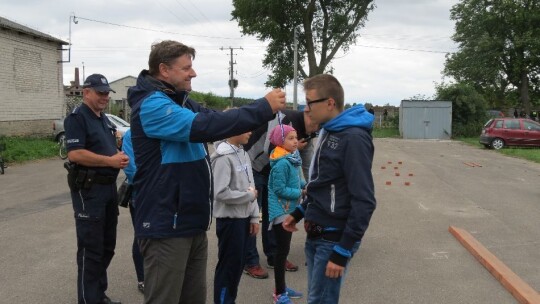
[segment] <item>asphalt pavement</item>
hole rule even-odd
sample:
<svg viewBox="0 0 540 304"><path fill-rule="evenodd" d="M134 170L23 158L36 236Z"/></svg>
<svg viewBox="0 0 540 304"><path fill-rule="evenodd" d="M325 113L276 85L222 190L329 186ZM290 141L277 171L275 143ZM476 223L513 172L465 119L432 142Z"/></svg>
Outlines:
<svg viewBox="0 0 540 304"><path fill-rule="evenodd" d="M432 141L389 139L375 139L376 150L373 168L378 206L360 249L350 264L340 303L468 303L518 303L512 296L447 230L450 225L465 229L534 289L540 290L540 164L504 156L492 150L480 149L453 141ZM5 175L0 175L0 303L76 303L76 248L73 212L66 182L66 172L59 158L9 166ZM142 303L143 296L137 291L135 272L131 258L132 228L128 210L121 207L116 254L109 268L109 296L126 304ZM273 275L270 269L270 278L262 280L242 275L237 303L271 303ZM298 272L286 274L288 286L305 293L307 288L303 249L304 232L294 233L289 259L301 266ZM213 224L208 234L209 246L207 303L212 303L212 286L214 269L217 262L217 240ZM299 299L294 303L304 303L306 299Z"/></svg>

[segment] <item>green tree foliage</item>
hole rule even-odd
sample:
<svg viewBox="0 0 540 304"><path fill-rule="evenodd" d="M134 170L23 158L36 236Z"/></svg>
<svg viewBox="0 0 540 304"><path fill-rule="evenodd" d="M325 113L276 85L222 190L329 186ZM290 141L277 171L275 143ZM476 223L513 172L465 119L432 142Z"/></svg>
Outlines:
<svg viewBox="0 0 540 304"><path fill-rule="evenodd" d="M432 100L432 98L427 96L424 94L417 94L409 98L408 99L408 100L412 100L423 101Z"/></svg>
<svg viewBox="0 0 540 304"><path fill-rule="evenodd" d="M269 41L263 65L273 71L266 82L267 86L281 87L294 78L294 29L298 28L298 61L302 62L307 59L309 71L305 71L299 63L298 69L300 79L332 71L330 64L337 52L341 49L346 52L351 45L355 43L358 36L358 31L364 24L367 19L368 12L374 9L373 0L311 0L307 1L289 0L276 1L256 0L233 0L233 6L232 17L239 22L243 34L256 36L260 41Z"/></svg>
<svg viewBox="0 0 540 304"><path fill-rule="evenodd" d="M219 110L225 109L226 107L230 106L230 99L223 97L217 96L212 93L204 93L192 91L189 96L190 98L207 107L212 109Z"/></svg>
<svg viewBox="0 0 540 304"><path fill-rule="evenodd" d="M456 31L452 39L459 44L459 51L447 56L444 73L460 82L470 83L490 101L490 105L499 108L506 106L515 106L515 102L508 102L511 93L516 93L523 107L528 113L530 109L530 100L539 98L540 70L540 2L536 0L462 0L451 9L451 19L456 21Z"/></svg>
<svg viewBox="0 0 540 304"><path fill-rule="evenodd" d="M452 101L452 135L458 137L462 136L466 137L473 136L478 136L484 123L486 122L487 118L486 109L487 111L487 104L483 96L470 85L460 83L448 85L441 84L436 86L436 94L435 99L438 100Z"/></svg>

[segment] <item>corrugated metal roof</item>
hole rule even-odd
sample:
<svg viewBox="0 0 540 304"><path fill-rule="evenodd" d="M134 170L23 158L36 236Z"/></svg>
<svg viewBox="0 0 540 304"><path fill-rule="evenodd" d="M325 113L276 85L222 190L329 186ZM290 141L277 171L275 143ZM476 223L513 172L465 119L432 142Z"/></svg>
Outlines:
<svg viewBox="0 0 540 304"><path fill-rule="evenodd" d="M3 28L26 34L52 42L57 42L64 45L68 45L69 43L62 40L36 30L30 28L9 20L5 18L0 16L0 28Z"/></svg>

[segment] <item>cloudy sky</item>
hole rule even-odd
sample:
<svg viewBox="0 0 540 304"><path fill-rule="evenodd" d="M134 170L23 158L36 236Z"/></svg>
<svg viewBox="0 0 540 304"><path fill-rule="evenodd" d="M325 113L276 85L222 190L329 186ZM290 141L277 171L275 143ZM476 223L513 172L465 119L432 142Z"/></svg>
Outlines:
<svg viewBox="0 0 540 304"><path fill-rule="evenodd" d="M263 96L269 89L264 86L268 71L261 66L266 44L251 37L242 37L236 21L231 21L232 0L157 0L151 1L117 0L70 1L4 0L0 3L0 16L43 32L66 41L70 39L69 31L71 26L71 61L64 64L64 83L68 84L74 77L74 68L78 67L87 76L93 73L102 73L111 81L130 75L137 76L142 69L146 68L150 46L154 42L167 39L177 40L194 47L197 52L194 67L198 75L192 82L195 91L210 92L220 96L229 96L229 89L227 84L230 54L229 47L242 48L234 51L235 69L239 83L234 96L256 98ZM442 81L442 71L446 53L456 51L456 46L450 38L454 31L454 24L449 18L451 8L459 0L375 0L376 8L369 16L357 42L347 53L340 53L333 62L334 74L341 82L345 90L346 102L399 105L400 101L419 94L430 98L434 93L434 83ZM289 102L294 98L292 84L285 88ZM303 92L299 86L298 95L299 104L303 102ZM77 24L69 21L75 16Z"/></svg>

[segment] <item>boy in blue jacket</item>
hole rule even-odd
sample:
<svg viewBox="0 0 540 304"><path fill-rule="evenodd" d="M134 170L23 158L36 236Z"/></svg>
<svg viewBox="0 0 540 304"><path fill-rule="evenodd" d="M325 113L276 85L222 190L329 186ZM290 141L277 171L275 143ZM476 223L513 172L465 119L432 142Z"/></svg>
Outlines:
<svg viewBox="0 0 540 304"><path fill-rule="evenodd" d="M367 229L376 204L373 180L371 171L374 152L371 130L374 117L361 104L344 111L344 91L338 80L333 75L321 74L305 80L304 87L306 98L306 106L305 110L313 121L322 125L319 138L310 167L306 198L283 222L284 230L296 231L296 224L304 217L307 236L305 250L308 272L308 303L338 303L340 290L348 263L360 246L360 242Z"/></svg>

